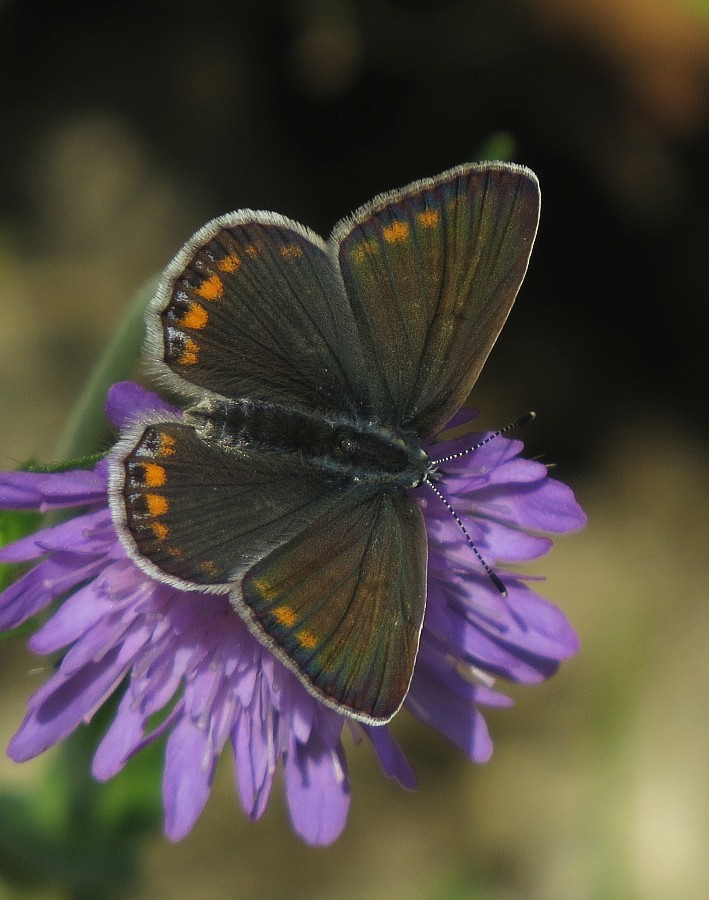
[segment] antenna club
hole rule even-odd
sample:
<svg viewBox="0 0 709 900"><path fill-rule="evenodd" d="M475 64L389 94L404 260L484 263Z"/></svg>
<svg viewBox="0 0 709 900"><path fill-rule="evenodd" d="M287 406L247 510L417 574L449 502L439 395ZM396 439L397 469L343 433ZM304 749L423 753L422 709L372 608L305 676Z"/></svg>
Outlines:
<svg viewBox="0 0 709 900"><path fill-rule="evenodd" d="M496 588L501 595L506 598L508 594L503 582L501 580L495 573L491 568L487 573Z"/></svg>

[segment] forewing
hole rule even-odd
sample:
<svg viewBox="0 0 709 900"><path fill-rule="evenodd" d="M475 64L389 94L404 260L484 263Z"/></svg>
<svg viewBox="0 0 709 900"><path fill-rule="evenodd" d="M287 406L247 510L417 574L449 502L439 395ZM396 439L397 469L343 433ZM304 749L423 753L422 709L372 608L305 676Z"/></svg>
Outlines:
<svg viewBox="0 0 709 900"><path fill-rule="evenodd" d="M414 430L419 436L430 436L443 426L466 399L507 317L525 273L539 218L539 188L535 175L524 167L502 163L461 166L433 179L416 182L402 190L382 195L336 226L332 237L363 346L363 351L375 395L375 409L383 419Z"/></svg>
<svg viewBox="0 0 709 900"><path fill-rule="evenodd" d="M255 565L245 576L235 602L255 634L299 677L308 690L328 705L365 722L380 724L389 720L402 704L412 677L425 608L427 553L427 540L420 507L406 492L379 493L364 500L353 496L311 524L308 528Z"/></svg>
<svg viewBox="0 0 709 900"><path fill-rule="evenodd" d="M261 448L256 451L246 446L228 447L203 440L189 424L169 420L136 427L118 444L111 463L110 501L121 539L133 561L154 577L180 587L227 592L250 566L321 516L338 495L338 489L306 466L297 454L278 453Z"/></svg>
<svg viewBox="0 0 709 900"><path fill-rule="evenodd" d="M338 269L321 239L303 226L275 214L245 210L216 219L200 230L169 265L148 316L149 341L158 371L176 391L202 398L205 390L231 399L244 397L276 403L294 403L320 410L342 409L343 404L366 404L367 391L357 333Z"/></svg>

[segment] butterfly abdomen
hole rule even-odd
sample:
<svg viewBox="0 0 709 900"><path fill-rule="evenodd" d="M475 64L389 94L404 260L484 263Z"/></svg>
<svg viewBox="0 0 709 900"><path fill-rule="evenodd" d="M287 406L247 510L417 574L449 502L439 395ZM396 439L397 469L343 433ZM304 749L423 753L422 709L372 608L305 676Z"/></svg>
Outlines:
<svg viewBox="0 0 709 900"><path fill-rule="evenodd" d="M217 443L222 449L245 447L281 451L285 454L298 454L306 468L320 470L323 477L380 489L410 487L420 483L429 466L428 458L413 438L394 429L355 416L319 413L297 407L252 400L220 400L205 401L188 411L187 418L202 439L210 443Z"/></svg>

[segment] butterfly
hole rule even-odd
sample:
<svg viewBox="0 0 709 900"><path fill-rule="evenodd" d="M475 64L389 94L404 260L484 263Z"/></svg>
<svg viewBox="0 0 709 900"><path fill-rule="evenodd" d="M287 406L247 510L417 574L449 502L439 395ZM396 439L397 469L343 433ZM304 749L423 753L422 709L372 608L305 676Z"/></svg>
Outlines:
<svg viewBox="0 0 709 900"><path fill-rule="evenodd" d="M137 423L119 440L110 464L110 503L119 536L130 558L150 577L183 590L225 594L251 633L281 661L318 700L346 716L376 726L387 722L402 706L413 674L427 601L427 535L416 490L437 476L421 444L439 433L466 400L507 317L526 271L539 219L539 185L532 171L512 163L467 164L379 196L339 222L327 242L299 223L272 212L242 210L214 219L197 232L168 266L147 314L146 359L162 383L182 398L185 412L155 415Z"/></svg>

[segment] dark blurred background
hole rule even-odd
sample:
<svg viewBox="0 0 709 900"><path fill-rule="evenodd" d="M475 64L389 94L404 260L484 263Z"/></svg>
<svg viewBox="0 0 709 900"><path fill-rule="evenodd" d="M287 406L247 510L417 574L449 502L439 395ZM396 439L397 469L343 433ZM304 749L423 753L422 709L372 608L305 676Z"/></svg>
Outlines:
<svg viewBox="0 0 709 900"><path fill-rule="evenodd" d="M709 722L706 709L709 578L706 397L709 219L709 2L703 0L231 0L52 3L0 0L0 449L3 468L31 457L50 460L69 409L136 292L206 219L241 206L276 210L327 234L336 220L377 193L469 160L505 155L537 171L544 201L538 242L521 296L472 397L486 426L502 424L530 408L540 416L522 437L572 485L591 517L585 534L565 539L535 570L550 575L542 591L567 611L585 647L547 686L512 690L517 706L489 716L497 753L477 770L443 740L402 716L396 730L419 773L421 788L411 796L385 781L365 747L351 750L354 798L349 828L334 849L314 852L290 836L282 801L276 797L261 824L247 824L233 797L231 766L225 763L205 816L182 846L150 841L139 897L412 898L416 900L702 898L709 896ZM18 645L5 652L1 733L5 745L21 717L24 699L37 684L36 661ZM0 764L0 779L31 784L45 761L21 767Z"/></svg>

